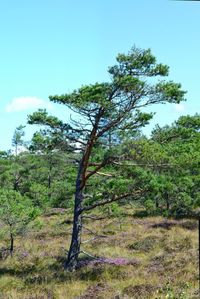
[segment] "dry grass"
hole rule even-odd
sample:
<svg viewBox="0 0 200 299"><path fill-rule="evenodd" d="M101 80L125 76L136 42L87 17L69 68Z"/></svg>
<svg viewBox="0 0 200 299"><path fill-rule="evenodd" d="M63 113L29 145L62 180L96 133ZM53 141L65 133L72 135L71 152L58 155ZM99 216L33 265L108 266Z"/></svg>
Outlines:
<svg viewBox="0 0 200 299"><path fill-rule="evenodd" d="M0 299L68 299L111 298L115 299L136 298L167 298L176 299L198 298L198 234L196 222L187 220L176 221L166 220L160 217L138 218L132 217L131 213L119 221L117 218L108 218L96 221L85 219L83 242L93 237L89 229L104 237L83 244L84 250L94 255L109 258L125 258L134 262L129 265L90 264L81 268L74 273L69 273L63 270L63 263L70 240L70 223L64 214L45 216L31 226L26 234L15 241L15 253L13 258L9 257L0 261ZM6 240L2 238L0 246L5 246Z"/></svg>

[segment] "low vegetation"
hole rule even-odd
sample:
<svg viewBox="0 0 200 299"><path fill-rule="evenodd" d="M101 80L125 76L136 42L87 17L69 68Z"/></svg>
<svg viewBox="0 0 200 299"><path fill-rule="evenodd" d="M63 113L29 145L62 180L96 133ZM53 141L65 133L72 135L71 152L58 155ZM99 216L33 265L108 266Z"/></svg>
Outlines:
<svg viewBox="0 0 200 299"><path fill-rule="evenodd" d="M198 224L196 220L180 220L164 219L160 217L149 217L139 218L134 215L134 209L127 206L126 209L122 208L123 219L112 215L109 216L99 211L96 215L90 215L98 220L84 219L82 245L83 251L90 255L81 254L77 271L72 273L64 270L63 265L69 244L71 231L71 217L66 220L66 213L60 209L50 212L34 221L23 235L17 238L13 257L6 256L6 252L2 253L1 258L0 270L1 276L0 281L1 299L54 299L123 298L198 298ZM9 238L1 237L1 248L6 248L9 242Z"/></svg>

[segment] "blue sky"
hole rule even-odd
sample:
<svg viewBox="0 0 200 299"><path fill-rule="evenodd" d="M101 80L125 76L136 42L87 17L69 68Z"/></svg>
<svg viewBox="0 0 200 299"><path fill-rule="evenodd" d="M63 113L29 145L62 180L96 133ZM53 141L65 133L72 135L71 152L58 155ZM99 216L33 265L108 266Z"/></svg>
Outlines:
<svg viewBox="0 0 200 299"><path fill-rule="evenodd" d="M8 150L11 146L11 141L15 128L21 124L25 125L28 114L42 107L47 108L51 113L67 120L70 112L62 106L50 104L48 100L48 95L61 94L69 92L83 84L99 82L108 80L107 67L115 63L115 56L121 52L128 52L133 45L143 48L151 48L158 61L170 65L170 74L169 78L181 83L184 90L188 90L187 101L178 106L172 105L165 105L155 106L150 109L157 112L150 126L144 130L147 134L157 122L161 125L169 124L183 114L189 114L200 113L199 89L200 67L200 2L186 1L151 0L73 0L8 0L0 2L0 35L1 39L0 56L0 150ZM26 132L26 139L30 139L34 129L27 125Z"/></svg>

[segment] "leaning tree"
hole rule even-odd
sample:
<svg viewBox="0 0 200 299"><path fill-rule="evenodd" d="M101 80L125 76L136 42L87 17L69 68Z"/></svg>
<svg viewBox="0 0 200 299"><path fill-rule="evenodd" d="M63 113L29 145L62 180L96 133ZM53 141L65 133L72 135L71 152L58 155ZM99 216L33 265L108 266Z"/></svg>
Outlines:
<svg viewBox="0 0 200 299"><path fill-rule="evenodd" d="M40 110L30 115L28 120L29 124L37 124L44 125L52 129L54 132L62 134L69 142L71 149L78 150L79 161L76 182L76 188L74 200L74 209L73 230L71 239L71 243L65 265L68 270L75 270L80 252L83 213L91 210L95 208L124 198L137 196L142 191L131 185L130 180L125 180L123 188L119 189L117 193L107 190L106 194L102 193L88 204L86 197L86 191L89 180L102 173L102 170L114 163L121 163L116 162L118 151L114 149L109 145L106 154L98 156L97 162L93 158L101 143L105 142L106 136L114 135L119 136L125 136L127 132L133 131L145 125L152 118L152 114L142 112L142 109L153 104L168 103L178 103L183 100L185 92L181 89L181 85L172 81L168 81L162 80L162 77L168 76L169 67L162 64L158 64L150 49L145 50L134 47L127 55L123 54L119 54L116 59L118 63L108 69L110 76L110 82L97 83L83 86L69 94L50 96L50 100L56 103L63 104L77 114L77 118L69 123L64 123L56 117L49 116L45 110ZM115 142L119 144L119 138L115 138Z"/></svg>

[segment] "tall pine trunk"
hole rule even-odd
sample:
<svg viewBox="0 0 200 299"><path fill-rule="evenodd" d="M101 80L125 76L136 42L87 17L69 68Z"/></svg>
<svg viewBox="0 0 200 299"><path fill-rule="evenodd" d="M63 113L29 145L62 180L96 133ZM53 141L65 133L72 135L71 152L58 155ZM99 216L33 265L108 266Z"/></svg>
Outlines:
<svg viewBox="0 0 200 299"><path fill-rule="evenodd" d="M80 252L81 239L82 225L82 217L83 197L82 176L82 162L80 165L79 172L77 178L76 184L75 201L74 211L73 228L71 243L66 262L65 263L65 269L70 270L68 271L73 271L76 269L78 261L78 257Z"/></svg>
<svg viewBox="0 0 200 299"><path fill-rule="evenodd" d="M70 270L68 271L73 271L76 269L78 262L78 258L80 251L81 242L82 224L83 199L84 200L83 192L87 180L86 175L87 168L91 153L93 146L95 142L98 125L99 122L104 110L100 109L99 113L96 117L95 123L90 135L90 137L79 165L79 169L76 181L75 203L74 208L73 230L72 235L71 243L67 258L67 260L65 264L65 269Z"/></svg>

